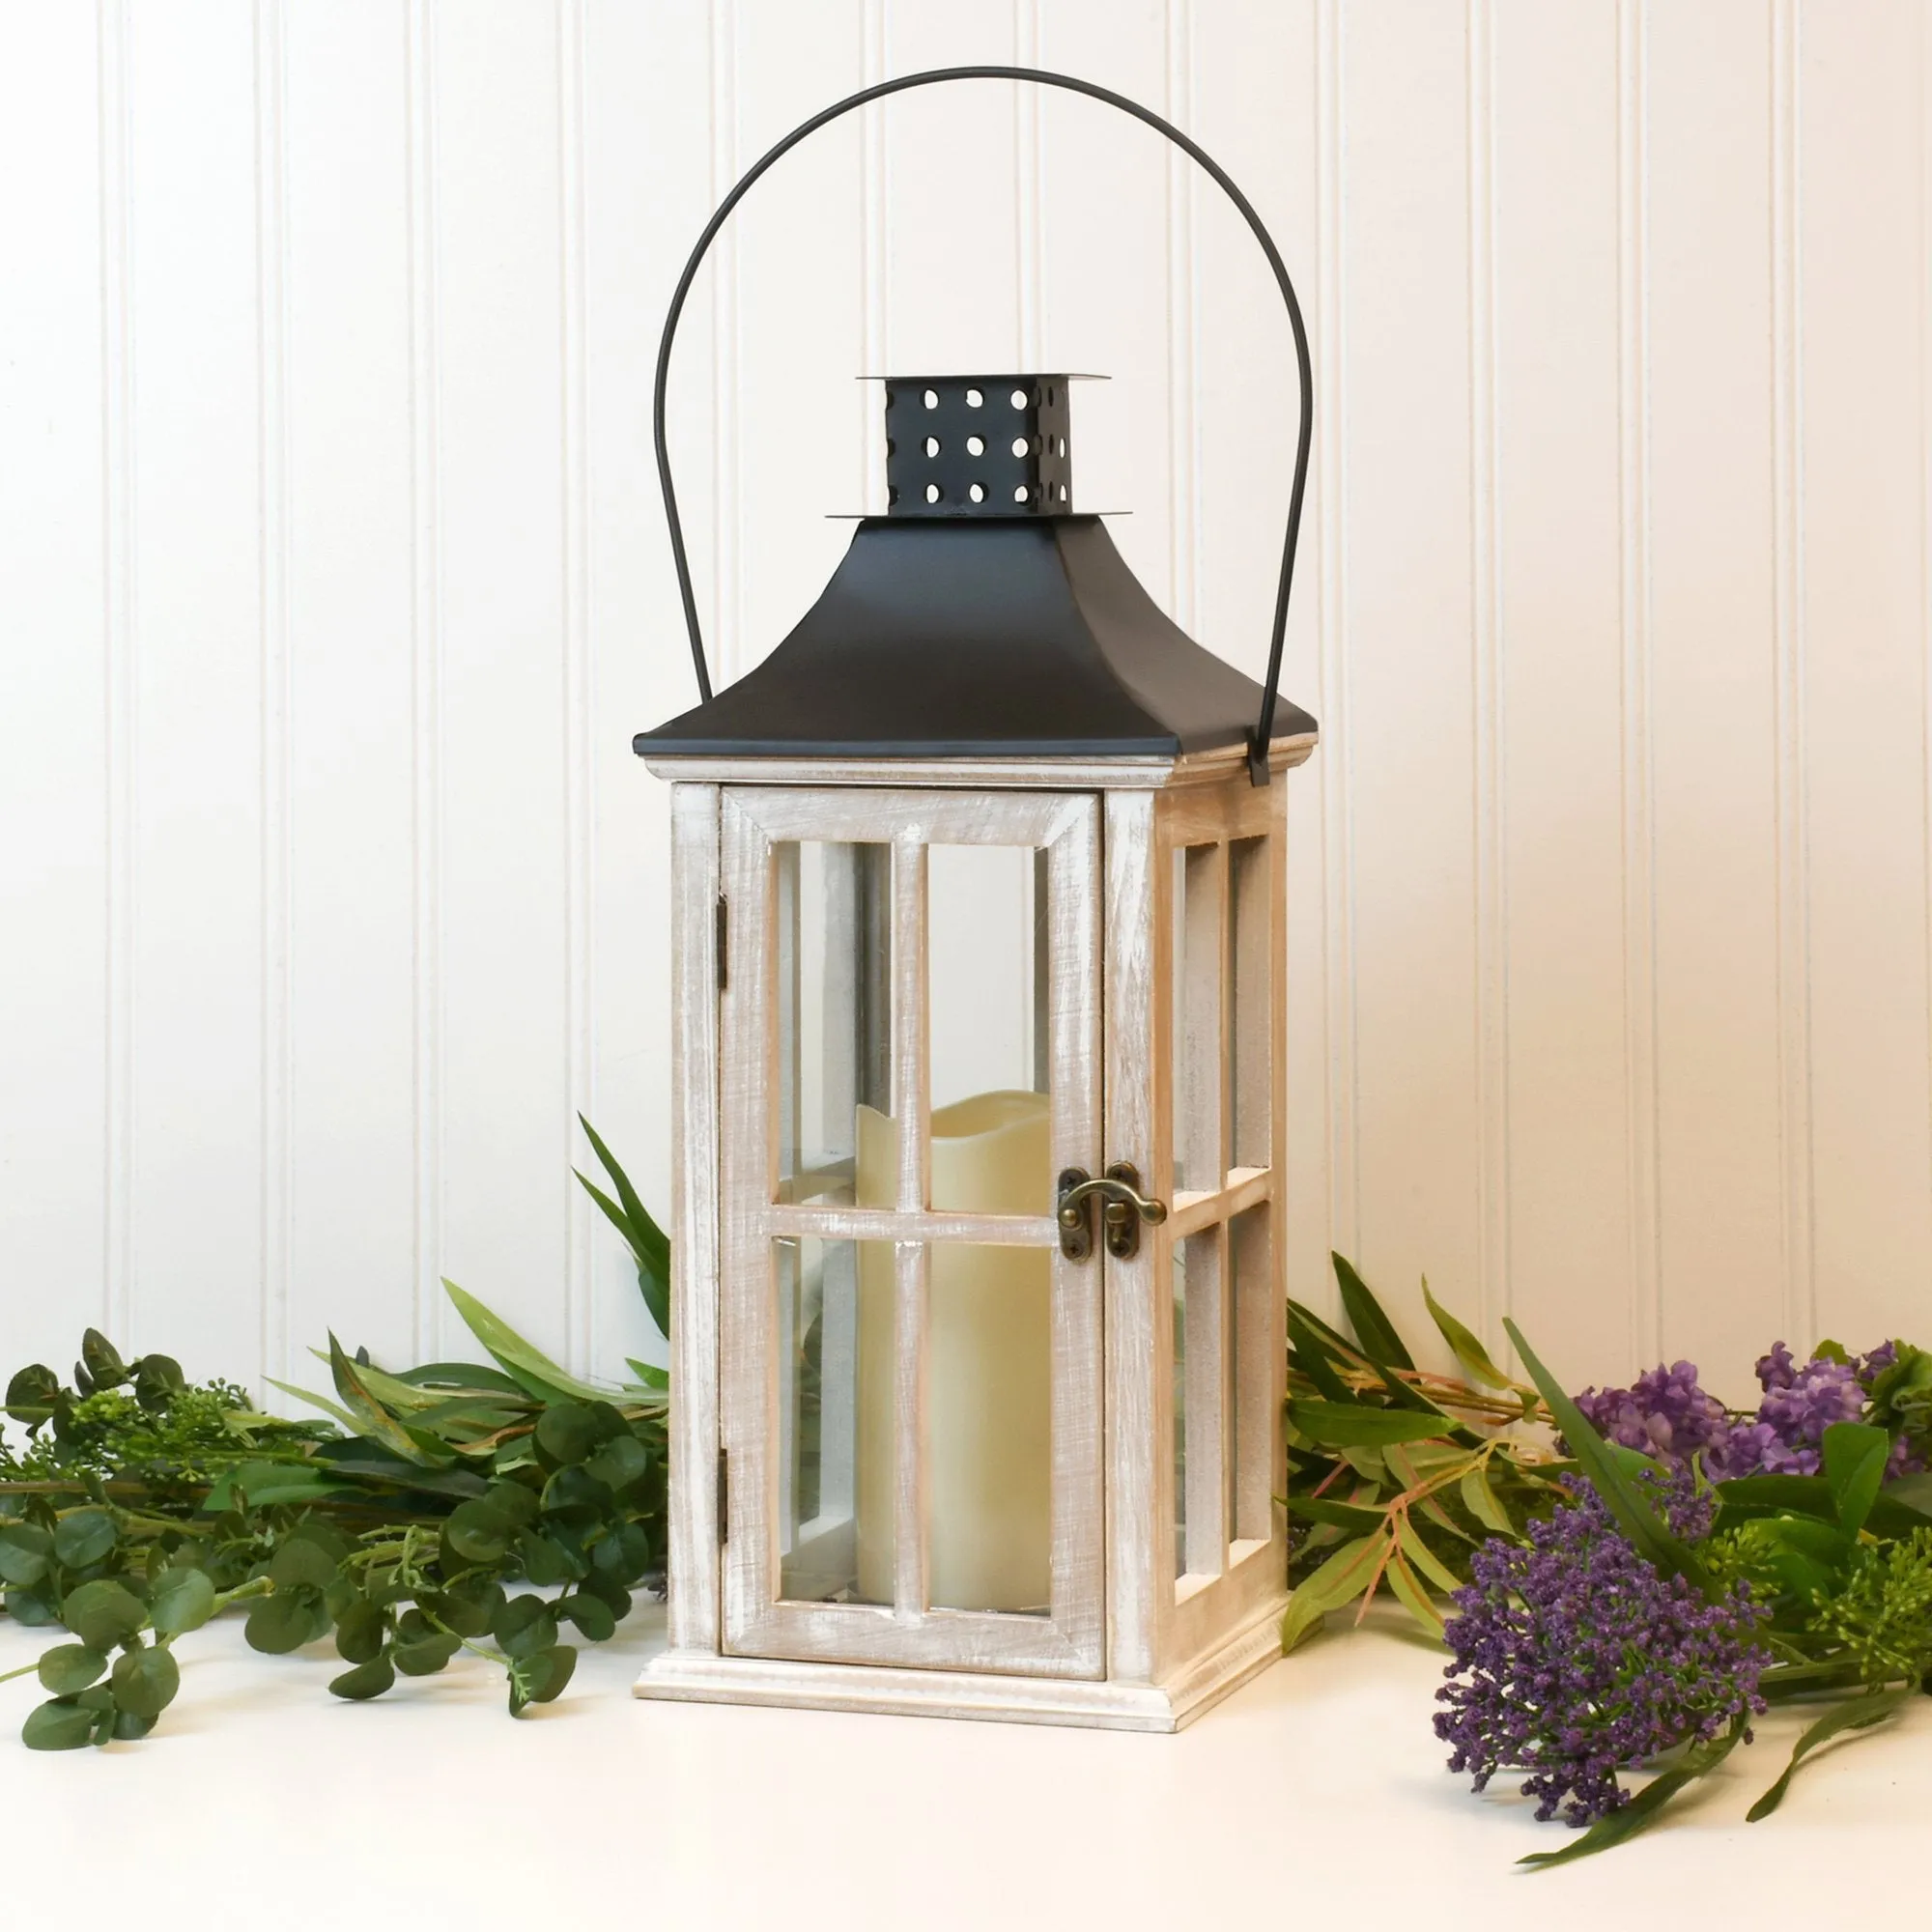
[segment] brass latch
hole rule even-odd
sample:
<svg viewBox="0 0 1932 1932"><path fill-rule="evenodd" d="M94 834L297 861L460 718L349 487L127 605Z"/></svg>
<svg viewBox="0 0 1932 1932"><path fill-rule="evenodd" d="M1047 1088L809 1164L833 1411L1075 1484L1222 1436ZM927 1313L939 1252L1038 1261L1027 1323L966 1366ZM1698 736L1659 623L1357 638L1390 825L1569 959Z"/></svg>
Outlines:
<svg viewBox="0 0 1932 1932"><path fill-rule="evenodd" d="M1073 1261L1086 1261L1093 1252L1092 1208L1096 1197L1103 1199L1102 1219L1108 1252L1117 1259L1129 1260L1138 1252L1140 1224L1158 1225L1168 1217L1166 1203L1141 1195L1139 1170L1129 1162L1116 1162L1097 1180L1079 1168L1065 1169L1059 1177L1056 1212L1063 1254Z"/></svg>

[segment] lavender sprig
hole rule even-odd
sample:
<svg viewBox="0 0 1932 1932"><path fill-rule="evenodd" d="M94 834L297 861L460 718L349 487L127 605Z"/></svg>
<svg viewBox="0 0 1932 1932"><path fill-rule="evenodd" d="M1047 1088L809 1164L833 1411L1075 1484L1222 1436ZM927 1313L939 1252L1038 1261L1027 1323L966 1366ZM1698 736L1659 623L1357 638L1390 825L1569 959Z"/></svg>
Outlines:
<svg viewBox="0 0 1932 1932"><path fill-rule="evenodd" d="M1686 1743L1706 1744L1766 1707L1757 1682L1770 1658L1757 1639L1759 1613L1744 1585L1708 1601L1683 1576L1665 1578L1626 1541L1595 1491L1581 1489L1573 1504L1529 1526L1527 1548L1493 1538L1472 1559L1473 1585L1457 1593L1446 1637L1455 1655L1434 1721L1436 1734L1453 1747L1448 1769L1471 1774L1478 1791L1499 1771L1526 1771L1522 1793L1538 1800L1537 1817L1585 1825L1629 1802L1617 1777ZM1674 1534L1693 1541L1710 1527L1711 1499L1696 1494L1688 1469L1649 1486Z"/></svg>

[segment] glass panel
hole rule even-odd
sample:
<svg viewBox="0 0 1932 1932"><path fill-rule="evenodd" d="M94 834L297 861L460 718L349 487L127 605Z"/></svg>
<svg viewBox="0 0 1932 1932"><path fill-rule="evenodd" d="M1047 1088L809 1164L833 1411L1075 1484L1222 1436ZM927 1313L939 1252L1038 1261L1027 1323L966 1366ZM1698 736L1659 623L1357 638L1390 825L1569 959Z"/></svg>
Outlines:
<svg viewBox="0 0 1932 1932"><path fill-rule="evenodd" d="M1225 1049L1222 1043L1222 986L1226 884L1224 849L1216 844L1175 849L1173 861L1173 1109L1176 1191L1212 1191L1225 1183L1222 1164Z"/></svg>
<svg viewBox="0 0 1932 1932"><path fill-rule="evenodd" d="M1050 1607L1052 1533L1051 1349L1051 1250L939 1242L930 1248L926 1451L929 1510L928 1600L940 1607L1045 1615Z"/></svg>
<svg viewBox="0 0 1932 1932"><path fill-rule="evenodd" d="M1042 869L1032 847L934 845L928 853L928 943L930 1104L936 1110L990 1092L1047 1092L1044 937L1046 910Z"/></svg>
<svg viewBox="0 0 1932 1932"><path fill-rule="evenodd" d="M1177 1575L1217 1576L1225 1567L1230 1478L1228 1372L1230 1354L1221 1256L1223 1230L1217 1225L1175 1243L1176 1350L1175 1408L1177 1418L1176 1475Z"/></svg>
<svg viewBox="0 0 1932 1932"><path fill-rule="evenodd" d="M780 1201L850 1203L854 1198L858 1109L889 1106L891 1068L890 847L884 844L802 841L776 845Z"/></svg>
<svg viewBox="0 0 1932 1932"><path fill-rule="evenodd" d="M1278 1488L1275 1464L1281 1419L1274 1397L1274 1280L1268 1207L1264 1204L1234 1217L1229 1226L1234 1302L1232 1380L1235 1406L1233 1495L1234 1537L1238 1540L1266 1539L1272 1531L1272 1495Z"/></svg>
<svg viewBox="0 0 1932 1932"><path fill-rule="evenodd" d="M1271 839L1262 836L1230 843L1230 1009L1227 1031L1227 1079L1232 1104L1232 1164L1236 1167L1265 1168L1270 1159L1272 1039L1276 1023L1270 992L1271 938Z"/></svg>
<svg viewBox="0 0 1932 1932"><path fill-rule="evenodd" d="M777 1515L780 1528L781 1596L793 1600L883 1603L893 1602L894 1450L892 1412L894 1316L891 1249L886 1245L882 1288L869 1264L871 1244L789 1237L774 1243L781 1364Z"/></svg>
<svg viewBox="0 0 1932 1932"><path fill-rule="evenodd" d="M1173 1420L1174 1571L1177 1577L1186 1575L1186 1506L1187 1502L1186 1426L1186 1317L1187 1286L1184 1240L1176 1240L1172 1252L1172 1338L1173 1365L1171 1395Z"/></svg>

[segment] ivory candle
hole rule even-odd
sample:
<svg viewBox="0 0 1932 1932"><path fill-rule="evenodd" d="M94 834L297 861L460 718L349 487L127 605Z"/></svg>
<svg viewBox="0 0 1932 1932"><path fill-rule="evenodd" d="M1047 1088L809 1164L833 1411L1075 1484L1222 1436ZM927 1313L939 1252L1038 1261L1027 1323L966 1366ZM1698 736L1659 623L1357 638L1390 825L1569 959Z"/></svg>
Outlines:
<svg viewBox="0 0 1932 1932"><path fill-rule="evenodd" d="M925 1445L929 1505L928 1595L934 1606L998 1611L1043 1611L1049 1603L1051 1534L1051 1250L936 1241L930 1247ZM931 1115L931 1199L934 1209L1036 1215L1051 1211L1049 1101L1042 1094L1004 1091L976 1095ZM859 1246L858 1581L862 1599L888 1604L894 1597L895 1284L893 1245L869 1241ZM899 1131L895 1119L861 1105L857 1112L857 1205L895 1207Z"/></svg>

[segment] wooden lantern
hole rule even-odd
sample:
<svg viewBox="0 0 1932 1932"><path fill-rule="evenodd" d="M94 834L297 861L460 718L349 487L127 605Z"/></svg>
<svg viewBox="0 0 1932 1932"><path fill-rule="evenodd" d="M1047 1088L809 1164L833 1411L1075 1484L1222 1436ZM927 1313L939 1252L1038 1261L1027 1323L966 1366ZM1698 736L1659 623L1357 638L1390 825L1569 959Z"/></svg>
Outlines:
<svg viewBox="0 0 1932 1932"><path fill-rule="evenodd" d="M753 673L711 696L666 467L674 546L705 702L637 743L672 788L676 1137L668 1645L639 1680L639 1695L1175 1730L1274 1657L1287 1587L1283 1449L1286 884L1282 772L1310 754L1315 722L1273 691L1307 454L1307 390L1270 679L1264 690L1190 640L1152 605L1096 518L1072 511L1067 378L1029 373L888 381L889 513L865 520L820 601ZM788 141L732 191L687 269L660 353L659 427L671 331L697 258L735 200ZM1003 1022L989 1017L988 987L1017 989ZM868 89L832 113L940 74Z"/></svg>

